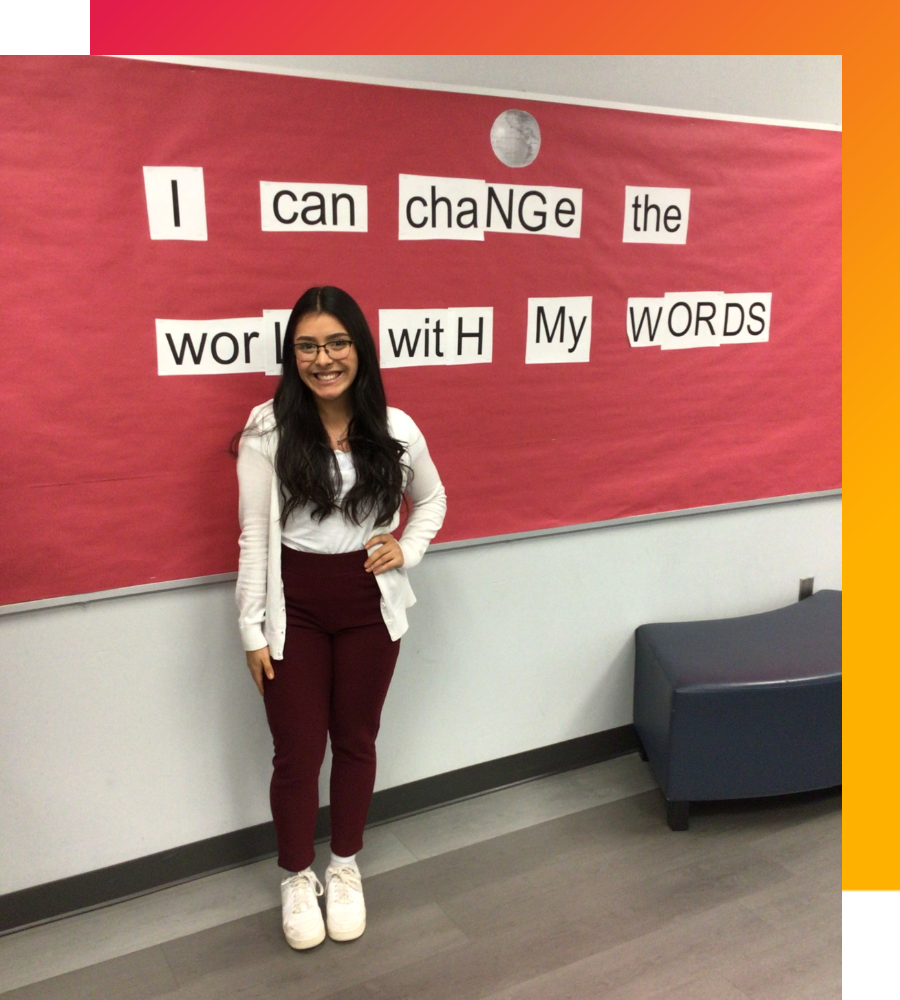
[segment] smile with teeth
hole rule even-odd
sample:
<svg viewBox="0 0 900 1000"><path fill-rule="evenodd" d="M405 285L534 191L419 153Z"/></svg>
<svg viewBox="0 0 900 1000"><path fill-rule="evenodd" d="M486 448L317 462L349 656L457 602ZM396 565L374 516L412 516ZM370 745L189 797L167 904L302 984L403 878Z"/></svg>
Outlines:
<svg viewBox="0 0 900 1000"><path fill-rule="evenodd" d="M321 372L319 373L313 373L315 378L320 381L324 381L329 382L334 380L341 376L342 372Z"/></svg>

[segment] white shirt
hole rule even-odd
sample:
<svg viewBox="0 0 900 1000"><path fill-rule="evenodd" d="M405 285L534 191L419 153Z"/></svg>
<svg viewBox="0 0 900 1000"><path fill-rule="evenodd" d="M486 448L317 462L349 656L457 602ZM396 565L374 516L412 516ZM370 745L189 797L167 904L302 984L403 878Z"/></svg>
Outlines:
<svg viewBox="0 0 900 1000"><path fill-rule="evenodd" d="M363 520L359 526L339 514L330 516L317 523L305 507L293 510L282 530L282 544L299 551L326 554L346 553L361 550L376 531L373 517ZM343 501L356 482L356 471L352 455L336 449L335 454L341 476L341 487L337 498L339 503Z"/></svg>
<svg viewBox="0 0 900 1000"><path fill-rule="evenodd" d="M237 466L240 493L239 518L241 527L239 568L236 592L240 631L245 650L256 650L268 645L271 657L282 659L286 627L286 614L281 568L281 523L282 497L274 466L278 442L272 400L253 409L240 442ZM381 611L392 640L400 638L408 628L406 611L416 600L407 578L407 570L420 563L429 543L442 525L446 509L446 495L420 430L405 412L388 406L388 431L405 446L405 459L414 473L406 491L412 507L399 544L404 556L404 566L375 576L382 595ZM399 523L399 510L388 525L380 530L394 530ZM364 541L376 533L373 520ZM332 515L345 524L342 515Z"/></svg>

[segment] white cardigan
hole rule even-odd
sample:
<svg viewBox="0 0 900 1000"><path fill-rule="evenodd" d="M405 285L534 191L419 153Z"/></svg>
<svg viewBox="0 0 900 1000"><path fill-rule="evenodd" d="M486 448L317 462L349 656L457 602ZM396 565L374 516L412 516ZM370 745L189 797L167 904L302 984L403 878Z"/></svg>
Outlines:
<svg viewBox="0 0 900 1000"><path fill-rule="evenodd" d="M286 611L281 569L281 525L282 497L274 466L278 442L272 400L252 409L239 448L237 467L239 485L240 555L236 594L241 636L245 650L256 650L268 645L271 657L282 659L286 629ZM405 566L375 575L381 594L381 611L392 640L399 639L408 629L406 611L416 600L405 572L420 562L431 540L442 525L446 509L445 492L421 432L410 417L401 410L388 407L388 432L406 447L405 459L414 473L407 491L412 507L400 541ZM399 523L399 512L382 531L395 529Z"/></svg>

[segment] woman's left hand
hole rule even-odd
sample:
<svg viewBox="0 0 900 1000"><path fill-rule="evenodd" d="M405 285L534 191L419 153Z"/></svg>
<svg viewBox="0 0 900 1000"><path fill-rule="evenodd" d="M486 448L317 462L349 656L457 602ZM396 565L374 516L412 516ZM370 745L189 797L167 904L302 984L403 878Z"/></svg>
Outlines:
<svg viewBox="0 0 900 1000"><path fill-rule="evenodd" d="M366 543L365 548L370 554L364 566L366 572L372 572L377 575L391 569L402 567L404 560L403 552L397 540L390 534L379 534L374 536Z"/></svg>

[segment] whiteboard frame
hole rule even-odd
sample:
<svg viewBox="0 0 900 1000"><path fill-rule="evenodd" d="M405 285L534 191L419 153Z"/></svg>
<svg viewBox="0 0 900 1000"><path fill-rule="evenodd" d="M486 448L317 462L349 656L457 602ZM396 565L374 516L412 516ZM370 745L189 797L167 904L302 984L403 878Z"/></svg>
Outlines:
<svg viewBox="0 0 900 1000"><path fill-rule="evenodd" d="M842 132L842 125L830 123L809 122L616 102L580 97L544 94L522 91L444 83L406 80L285 67L265 66L237 61L221 61L199 56L163 55L114 55L103 57L149 61L206 68L289 76L413 89L501 97L511 99L584 106L643 113L714 120Z"/></svg>
<svg viewBox="0 0 900 1000"><path fill-rule="evenodd" d="M692 516L831 497L842 496L842 488L827 490L640 515L565 526L432 544L427 551L438 552L608 528L638 523ZM177 580L164 581L75 595L70 595L0 606L0 617L71 605L85 605L125 597L236 581L237 572L224 573Z"/></svg>

